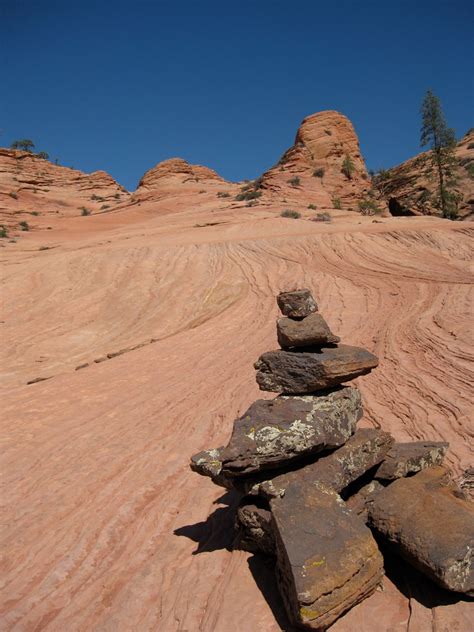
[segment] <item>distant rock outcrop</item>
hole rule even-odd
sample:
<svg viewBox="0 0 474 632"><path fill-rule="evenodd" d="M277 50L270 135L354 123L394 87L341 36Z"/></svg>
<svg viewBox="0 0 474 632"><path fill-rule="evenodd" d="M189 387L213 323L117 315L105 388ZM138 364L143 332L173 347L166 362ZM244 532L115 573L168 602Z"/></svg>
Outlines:
<svg viewBox="0 0 474 632"><path fill-rule="evenodd" d="M70 216L80 215L83 207L89 212L97 212L111 209L129 200L130 194L109 175L104 171L97 171L90 174L71 168L58 165L28 152L0 148L0 215L1 223L13 227L24 215L31 214Z"/></svg>
<svg viewBox="0 0 474 632"><path fill-rule="evenodd" d="M428 157L428 152L424 152L400 165L387 170L374 178L382 198L386 201L392 215L396 216L425 215L440 215L440 211L433 204L437 184L435 178L430 178L426 173L426 164ZM461 198L458 207L458 218L463 219L472 219L474 215L474 127L457 143L455 154L458 164L456 171L457 183L455 187Z"/></svg>
<svg viewBox="0 0 474 632"><path fill-rule="evenodd" d="M358 210L358 201L364 198L370 190L370 183L364 160L361 154L358 138L351 122L347 117L336 111L324 111L305 117L297 132L294 145L285 152L276 165L263 174L261 181L262 188L291 201L301 199L310 200L319 208L342 208L346 210Z"/></svg>

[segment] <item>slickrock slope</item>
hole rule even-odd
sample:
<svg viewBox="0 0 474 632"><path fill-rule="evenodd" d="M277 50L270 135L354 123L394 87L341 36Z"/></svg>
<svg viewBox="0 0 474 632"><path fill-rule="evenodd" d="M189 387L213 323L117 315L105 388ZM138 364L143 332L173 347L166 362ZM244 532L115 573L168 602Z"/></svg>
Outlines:
<svg viewBox="0 0 474 632"><path fill-rule="evenodd" d="M383 196L389 205L390 210L393 215L439 215L439 211L433 206L432 196L436 186L436 180L428 178L424 173L428 153L423 153L397 166L388 170L387 175L380 183L380 188ZM474 127L456 145L455 155L459 163L456 173L457 182L456 187L461 196L458 211L459 219L472 219L474 215Z"/></svg>
<svg viewBox="0 0 474 632"><path fill-rule="evenodd" d="M177 194L117 206L117 211L76 218L76 209L46 217L51 230L35 230L35 224L14 243L2 239L2 308L0 317L2 381L1 532L3 592L0 608L1 630L63 632L127 630L178 632L277 631L288 628L275 583L273 568L245 552L233 550L232 495L195 475L188 469L188 457L211 445L226 445L234 421L255 399L274 396L260 393L251 364L261 353L277 345L275 294L296 287L313 287L331 331L379 356L378 370L358 381L366 413L358 425L386 429L399 441L450 441L446 462L459 476L473 464L470 386L474 353L470 329L472 297L472 230L469 225L430 217L384 218L378 223L350 212L332 212L332 224L279 218L282 209L290 206L269 189L255 208L234 200L231 186L207 175L206 182L182 182ZM473 605L447 596L398 567L388 568L383 587L333 625L330 632L374 632L373 621L381 632L470 631ZM302 195L295 209L303 211L309 202ZM16 210L17 201L6 195L7 209ZM150 190L140 187L136 195L149 196ZM230 199L216 196L228 190ZM35 378L50 378L28 385Z"/></svg>
<svg viewBox="0 0 474 632"><path fill-rule="evenodd" d="M43 226L51 216L68 217L81 215L82 206L92 212L102 212L108 209L113 209L129 200L130 194L108 174L102 170L87 174L75 169L54 164L47 160L38 158L34 153L0 148L0 223L13 229L22 221Z"/></svg>
<svg viewBox="0 0 474 632"><path fill-rule="evenodd" d="M337 111L323 111L305 118L298 129L294 145L285 152L277 164L262 175L262 189L287 200L288 204L304 200L315 205L319 209L331 209L340 202L342 208L348 210L358 210L357 202L365 197L370 188L370 184L365 164L360 150L358 138L349 119ZM343 164L347 155L353 163L353 172L348 176L343 173ZM299 178L299 184L294 179Z"/></svg>

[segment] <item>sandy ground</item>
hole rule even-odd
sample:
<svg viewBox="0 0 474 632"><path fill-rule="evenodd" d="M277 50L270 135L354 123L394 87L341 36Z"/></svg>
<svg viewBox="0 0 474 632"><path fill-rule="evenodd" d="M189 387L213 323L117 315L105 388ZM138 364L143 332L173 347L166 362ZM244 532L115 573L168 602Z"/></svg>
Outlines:
<svg viewBox="0 0 474 632"><path fill-rule="evenodd" d="M432 218L371 219L354 216L326 224L275 217L270 210L200 210L155 214L148 208L134 208L122 213L62 221L48 220L53 230L34 230L2 248L2 460L2 631L273 632L289 630L273 579L270 561L232 549L232 509L236 499L189 470L189 456L202 449L224 444L229 437L233 421L259 394L252 365L260 353L276 347L276 293L297 286L312 287L331 329L349 344L362 344L380 357L380 367L358 382L366 404L363 425L382 427L400 440L427 439L450 441L449 462L457 473L472 463L472 420L469 396L473 349L470 331L472 274L470 256L472 227ZM389 563L383 588L332 626L334 631L385 632L470 632L474 605L432 588L400 562ZM48 380L28 385L37 376Z"/></svg>

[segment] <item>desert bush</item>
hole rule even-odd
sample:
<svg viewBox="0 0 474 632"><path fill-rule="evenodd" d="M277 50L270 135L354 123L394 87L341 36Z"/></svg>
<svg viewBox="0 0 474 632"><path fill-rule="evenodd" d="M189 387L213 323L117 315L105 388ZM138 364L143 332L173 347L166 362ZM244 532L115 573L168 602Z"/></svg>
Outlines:
<svg viewBox="0 0 474 632"><path fill-rule="evenodd" d="M342 165L341 171L349 180L352 179L352 176L355 170L355 166L351 158L348 154L346 154L344 159Z"/></svg>
<svg viewBox="0 0 474 632"><path fill-rule="evenodd" d="M472 179L474 179L474 163L467 164L465 168L468 173L469 177Z"/></svg>
<svg viewBox="0 0 474 632"><path fill-rule="evenodd" d="M37 211L32 211L30 214L33 216L38 216L41 214Z"/></svg>
<svg viewBox="0 0 474 632"><path fill-rule="evenodd" d="M257 205L258 204L257 200L253 199L253 200L248 201L246 205L248 207L252 207Z"/></svg>
<svg viewBox="0 0 474 632"><path fill-rule="evenodd" d="M280 213L280 217L297 219L301 217L300 213L296 211L288 209L285 210Z"/></svg>
<svg viewBox="0 0 474 632"><path fill-rule="evenodd" d="M87 216L91 215L91 211L87 208L85 207L81 207L81 216Z"/></svg>
<svg viewBox="0 0 474 632"><path fill-rule="evenodd" d="M10 146L13 149L17 149L29 152L31 153L32 149L34 149L35 146L33 142L29 139L23 139L19 140L14 140Z"/></svg>
<svg viewBox="0 0 474 632"><path fill-rule="evenodd" d="M317 208L317 206L313 204L309 204L308 207L308 209L312 210L316 210Z"/></svg>
<svg viewBox="0 0 474 632"><path fill-rule="evenodd" d="M30 228L27 221L24 220L19 222L19 226L21 231L29 231L30 229Z"/></svg>
<svg viewBox="0 0 474 632"><path fill-rule="evenodd" d="M104 198L95 194L94 193L91 197L91 200L96 201L104 201Z"/></svg>
<svg viewBox="0 0 474 632"><path fill-rule="evenodd" d="M8 232L8 228L4 225L0 225L0 238L8 238L9 234Z"/></svg>
<svg viewBox="0 0 474 632"><path fill-rule="evenodd" d="M320 222L329 222L333 221L329 213L325 212L321 213L319 213L314 217L311 218L311 221Z"/></svg>
<svg viewBox="0 0 474 632"><path fill-rule="evenodd" d="M235 197L236 202L237 201L252 200L261 197L262 193L261 191L250 190L246 190L246 191L239 194Z"/></svg>
<svg viewBox="0 0 474 632"><path fill-rule="evenodd" d="M315 169L312 176L321 178L323 177L325 172L324 168L317 168L319 169Z"/></svg>
<svg viewBox="0 0 474 632"><path fill-rule="evenodd" d="M469 149L474 149L474 143L469 143L468 148Z"/></svg>
<svg viewBox="0 0 474 632"><path fill-rule="evenodd" d="M109 206L111 205L105 204L100 207L101 210L105 210L111 207Z"/></svg>
<svg viewBox="0 0 474 632"><path fill-rule="evenodd" d="M116 193L114 196L115 199L118 200L120 199L120 193Z"/></svg>
<svg viewBox="0 0 474 632"><path fill-rule="evenodd" d="M291 186L296 187L300 186L300 184L301 182L299 177L297 176L294 177L288 180L288 182Z"/></svg>
<svg viewBox="0 0 474 632"><path fill-rule="evenodd" d="M338 198L333 198L332 202L333 204L333 208L338 210L342 209L342 204L340 199Z"/></svg>
<svg viewBox="0 0 474 632"><path fill-rule="evenodd" d="M358 206L359 210L362 215L371 216L380 214L382 212L380 208L377 204L375 200L370 199L366 199L358 201Z"/></svg>
<svg viewBox="0 0 474 632"><path fill-rule="evenodd" d="M12 198L16 200L17 198L18 200L18 196L17 193L13 192L11 192L10 191L9 196Z"/></svg>
<svg viewBox="0 0 474 632"><path fill-rule="evenodd" d="M40 159L47 160L49 159L49 155L47 152L41 151L36 154L36 157Z"/></svg>
<svg viewBox="0 0 474 632"><path fill-rule="evenodd" d="M231 195L227 192L218 192L217 195L218 198L229 198L230 196Z"/></svg>

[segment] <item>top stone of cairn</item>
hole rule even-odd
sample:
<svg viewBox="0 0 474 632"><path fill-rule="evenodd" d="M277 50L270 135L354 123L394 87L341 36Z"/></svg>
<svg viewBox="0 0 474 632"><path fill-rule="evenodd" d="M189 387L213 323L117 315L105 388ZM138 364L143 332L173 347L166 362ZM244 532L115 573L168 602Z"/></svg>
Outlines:
<svg viewBox="0 0 474 632"><path fill-rule="evenodd" d="M318 306L310 290L305 288L287 292L281 292L277 297L277 303L283 315L292 318L298 319L303 318L313 313L318 311Z"/></svg>

